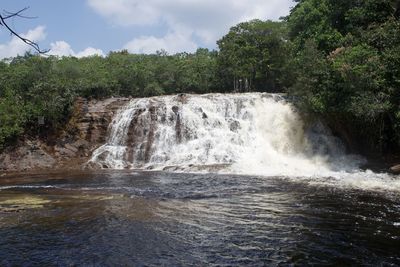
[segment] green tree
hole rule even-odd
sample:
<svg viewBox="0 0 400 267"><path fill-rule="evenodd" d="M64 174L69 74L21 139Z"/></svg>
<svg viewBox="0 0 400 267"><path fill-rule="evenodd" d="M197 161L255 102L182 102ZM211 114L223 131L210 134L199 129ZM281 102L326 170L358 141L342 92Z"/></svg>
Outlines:
<svg viewBox="0 0 400 267"><path fill-rule="evenodd" d="M24 126L26 119L26 115L23 104L20 98L16 95L9 89L7 89L2 92L3 94L0 100L0 150L4 148L8 144L13 141L24 132Z"/></svg>
<svg viewBox="0 0 400 267"><path fill-rule="evenodd" d="M383 0L348 0L325 0L321 1L311 0L301 0L286 19L291 39L294 43L296 53L293 56L295 82L290 91L301 109L318 114L328 121L334 121L333 128L348 129L348 132L364 146L376 151L383 151L395 147L399 148L400 127L399 120L399 75L400 71L399 56L400 29L398 18L398 6L395 1Z"/></svg>
<svg viewBox="0 0 400 267"><path fill-rule="evenodd" d="M221 77L224 81L226 87L242 91L254 90L269 91L280 91L284 88L283 73L287 61L288 47L285 24L280 22L253 20L252 21L241 23L231 28L228 34L217 42L220 50L218 58L218 71Z"/></svg>

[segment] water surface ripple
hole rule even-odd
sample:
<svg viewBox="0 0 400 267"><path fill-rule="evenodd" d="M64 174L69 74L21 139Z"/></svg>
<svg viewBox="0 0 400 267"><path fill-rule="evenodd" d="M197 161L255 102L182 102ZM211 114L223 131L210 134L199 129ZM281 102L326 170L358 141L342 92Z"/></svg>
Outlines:
<svg viewBox="0 0 400 267"><path fill-rule="evenodd" d="M0 180L0 266L90 265L97 266L235 266L346 265L395 266L400 264L400 199L396 191L376 191L311 184L301 179L287 179L283 177L267 177L235 175L118 171L108 172L34 175Z"/></svg>

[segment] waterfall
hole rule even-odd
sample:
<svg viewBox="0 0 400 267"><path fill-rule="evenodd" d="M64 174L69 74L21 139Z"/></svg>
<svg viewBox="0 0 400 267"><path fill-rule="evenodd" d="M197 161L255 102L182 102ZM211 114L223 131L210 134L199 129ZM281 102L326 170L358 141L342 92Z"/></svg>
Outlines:
<svg viewBox="0 0 400 267"><path fill-rule="evenodd" d="M94 151L90 162L102 168L125 169L186 170L215 170L238 173L273 175L328 175L332 172L357 170L361 161L359 157L345 155L342 143L336 138L320 123L307 128L295 108L280 95L261 93L238 94L181 95L134 99L117 112L110 125L106 143Z"/></svg>

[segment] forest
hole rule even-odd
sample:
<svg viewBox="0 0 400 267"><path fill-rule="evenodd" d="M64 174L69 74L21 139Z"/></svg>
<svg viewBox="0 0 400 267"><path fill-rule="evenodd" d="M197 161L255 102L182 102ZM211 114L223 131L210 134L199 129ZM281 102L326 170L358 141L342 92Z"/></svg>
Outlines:
<svg viewBox="0 0 400 267"><path fill-rule="evenodd" d="M218 48L215 52L200 48L194 53L181 53L170 55L163 50L153 54L130 54L126 50L111 52L105 57L95 56L81 58L48 56L29 53L0 61L0 149L12 145L24 136L34 136L38 134L38 118L43 117L45 122L44 132L61 130L70 115L73 102L78 97L100 99L110 97L144 97L167 94L184 93L237 92L253 91L286 93L307 117L323 119L338 135L353 140L353 149L359 152L380 154L400 152L400 1L386 0L297 0L289 15L278 22L255 20L240 23L234 26L217 42Z"/></svg>

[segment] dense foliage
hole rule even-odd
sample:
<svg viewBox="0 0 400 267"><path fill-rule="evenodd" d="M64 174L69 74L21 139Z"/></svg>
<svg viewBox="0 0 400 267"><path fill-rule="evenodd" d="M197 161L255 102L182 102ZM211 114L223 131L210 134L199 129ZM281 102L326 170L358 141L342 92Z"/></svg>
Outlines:
<svg viewBox="0 0 400 267"><path fill-rule="evenodd" d="M291 94L295 95L300 106L304 109L324 117L331 122L333 128L346 128L353 138L359 140L358 149L377 152L388 152L398 150L400 143L400 36L399 1L383 0L301 0L287 18L289 34L294 46L294 59L292 63L294 67L294 83L290 90Z"/></svg>
<svg viewBox="0 0 400 267"><path fill-rule="evenodd" d="M290 15L280 22L254 20L237 24L217 42L219 51L199 49L194 53L181 53L169 56L164 50L151 55L130 54L126 51L112 52L106 57L93 56L84 58L64 57L46 57L28 54L0 62L0 148L23 134L36 134L42 130L54 130L63 125L70 113L71 105L76 97L101 98L113 96L127 96L138 97L178 93L236 92L247 91L288 92L301 110L325 119L336 132L355 140L360 140L358 149L362 146L368 151L381 152L400 151L400 0L297 0L296 6L291 10ZM37 128L37 119L45 117L45 126Z"/></svg>
<svg viewBox="0 0 400 267"><path fill-rule="evenodd" d="M287 68L287 55L290 50L290 43L287 42L286 28L284 23L279 22L252 20L253 21L241 23L231 28L228 34L217 42L220 50L218 57L218 69L220 72L220 79L225 88L232 88L236 91L247 91L251 90L275 92L280 92L287 86L285 77L285 73Z"/></svg>

